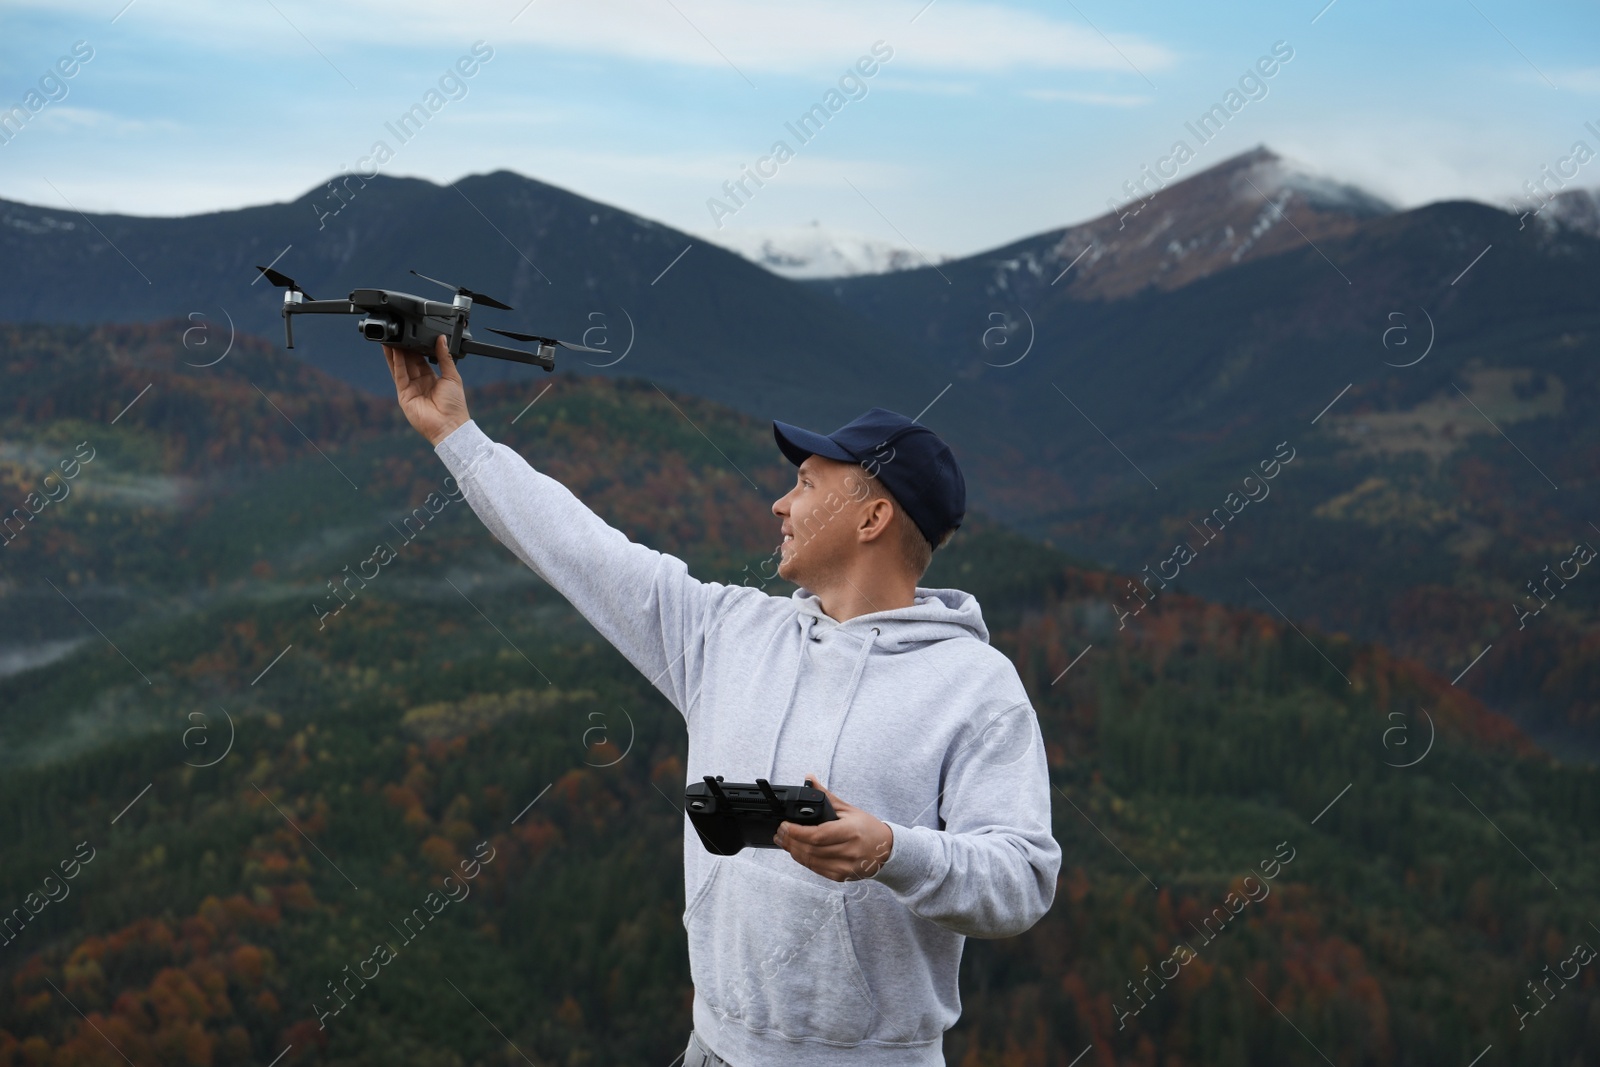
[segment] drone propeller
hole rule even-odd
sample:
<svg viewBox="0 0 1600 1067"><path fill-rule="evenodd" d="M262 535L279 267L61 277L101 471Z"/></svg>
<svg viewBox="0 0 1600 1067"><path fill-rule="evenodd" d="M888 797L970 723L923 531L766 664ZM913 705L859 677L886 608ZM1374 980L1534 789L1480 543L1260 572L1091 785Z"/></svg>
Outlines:
<svg viewBox="0 0 1600 1067"><path fill-rule="evenodd" d="M458 294L468 297L476 303L504 310L513 310L510 306L492 297L437 279L421 274L414 270L409 272L418 277L452 290Z"/></svg>
<svg viewBox="0 0 1600 1067"><path fill-rule="evenodd" d="M303 293L308 299L315 299L291 278L269 267L263 267L257 266L257 269L272 285Z"/></svg>
<svg viewBox="0 0 1600 1067"><path fill-rule="evenodd" d="M593 348L538 335L488 328L490 332L496 333L506 337L525 342L537 342L562 346L575 351L590 352L602 354L609 354L609 350Z"/></svg>

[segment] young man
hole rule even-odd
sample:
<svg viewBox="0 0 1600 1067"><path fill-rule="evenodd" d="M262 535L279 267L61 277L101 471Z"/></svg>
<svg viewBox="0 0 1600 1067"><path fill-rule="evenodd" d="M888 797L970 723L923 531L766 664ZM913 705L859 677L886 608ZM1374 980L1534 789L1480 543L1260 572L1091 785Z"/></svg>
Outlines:
<svg viewBox="0 0 1600 1067"><path fill-rule="evenodd" d="M778 575L800 586L790 598L692 578L679 559L633 543L507 446L492 442L468 416L461 379L440 338L437 377L423 356L385 347L401 407L410 423L430 441L491 533L578 609L685 717L688 733L687 783L718 774L732 781L799 785L809 776L828 793L839 819L816 826L783 823L772 849L746 849L729 858L710 854L685 822L685 923L695 995L686 1067L822 1067L826 1065L942 1065L942 1034L959 1018L958 969L965 937L1004 938L1029 929L1052 904L1062 854L1051 834L1050 790L1042 736L1014 666L991 645L977 602L965 592L917 587L934 547L947 540L964 516L965 488L953 455L932 430L879 408L827 436L774 422L776 443L797 468L796 485L772 506L782 534Z"/></svg>

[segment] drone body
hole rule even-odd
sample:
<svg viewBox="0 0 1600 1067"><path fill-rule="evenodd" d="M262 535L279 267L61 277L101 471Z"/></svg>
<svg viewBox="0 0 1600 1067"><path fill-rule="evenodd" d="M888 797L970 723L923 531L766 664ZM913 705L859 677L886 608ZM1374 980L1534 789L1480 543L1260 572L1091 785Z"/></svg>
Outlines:
<svg viewBox="0 0 1600 1067"><path fill-rule="evenodd" d="M290 278L270 268L257 268L271 283L286 289L283 306L287 348L293 349L292 314L338 314L361 315L357 330L368 340L425 354L430 362L437 362L435 351L436 338L446 337L447 349L455 360L475 354L538 366L549 372L554 368L556 345L580 351L603 351L535 335L490 329L501 335L538 344L537 352L528 352L473 339L467 327L473 302L508 311L510 306L488 296L412 272L420 277L455 290L455 298L447 303L393 290L366 288L353 289L346 299L315 300Z"/></svg>

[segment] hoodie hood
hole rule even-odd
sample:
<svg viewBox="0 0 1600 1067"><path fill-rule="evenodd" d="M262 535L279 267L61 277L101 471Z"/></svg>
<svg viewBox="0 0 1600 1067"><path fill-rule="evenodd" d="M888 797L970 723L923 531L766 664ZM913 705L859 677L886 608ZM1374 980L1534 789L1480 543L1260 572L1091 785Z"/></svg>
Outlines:
<svg viewBox="0 0 1600 1067"><path fill-rule="evenodd" d="M840 737L852 708L864 673L873 654L892 655L948 640L975 639L987 645L989 636L976 598L961 590L916 588L912 606L869 613L839 623L822 610L820 599L808 589L799 586L792 595L797 620L807 640L816 641L832 629L859 640L860 647L850 671L831 736L825 782L831 782ZM787 698L765 760L769 778L775 771L779 738L793 708L800 681L800 672L806 658L797 656Z"/></svg>
<svg viewBox="0 0 1600 1067"><path fill-rule="evenodd" d="M987 644L990 636L983 619L978 601L970 593L953 589L915 588L914 605L865 614L840 623L824 613L818 596L801 586L794 591L792 598L802 626L813 639L826 630L838 627L847 632L865 632L876 628L874 648L883 653L897 653L942 640L970 637Z"/></svg>

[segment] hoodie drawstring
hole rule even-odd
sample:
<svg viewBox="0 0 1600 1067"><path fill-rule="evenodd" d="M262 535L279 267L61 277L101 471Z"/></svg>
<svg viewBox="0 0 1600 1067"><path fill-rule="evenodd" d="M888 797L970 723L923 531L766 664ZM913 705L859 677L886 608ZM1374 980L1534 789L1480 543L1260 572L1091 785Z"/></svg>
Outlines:
<svg viewBox="0 0 1600 1067"><path fill-rule="evenodd" d="M805 620L805 627L796 661L786 704L773 735L767 758L767 767L766 776L770 781L775 769L776 748L793 705L797 691L799 675L806 658L807 643L811 638L811 633L815 626L816 620L814 616L806 615Z"/></svg>
<svg viewBox="0 0 1600 1067"><path fill-rule="evenodd" d="M870 628L870 635L864 638L851 680L844 697L836 728L830 746L829 762L825 772L824 785L833 783L833 766L840 738L868 658L881 631L876 625Z"/></svg>

